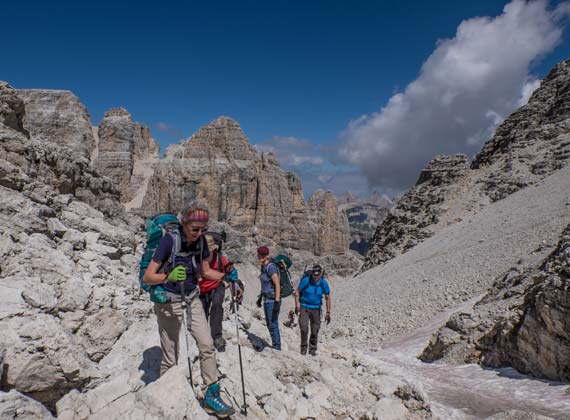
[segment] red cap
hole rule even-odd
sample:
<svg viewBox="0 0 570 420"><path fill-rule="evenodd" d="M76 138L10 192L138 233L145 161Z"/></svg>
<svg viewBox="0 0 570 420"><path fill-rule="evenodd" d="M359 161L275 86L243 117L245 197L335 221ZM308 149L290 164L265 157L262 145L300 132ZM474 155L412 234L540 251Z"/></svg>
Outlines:
<svg viewBox="0 0 570 420"><path fill-rule="evenodd" d="M257 250L258 255L265 256L269 255L269 248L266 246L260 246Z"/></svg>

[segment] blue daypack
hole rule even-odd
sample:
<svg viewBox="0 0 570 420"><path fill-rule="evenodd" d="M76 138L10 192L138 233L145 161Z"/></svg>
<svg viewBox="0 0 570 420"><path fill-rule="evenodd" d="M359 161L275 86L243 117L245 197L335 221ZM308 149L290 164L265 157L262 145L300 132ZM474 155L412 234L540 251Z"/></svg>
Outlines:
<svg viewBox="0 0 570 420"><path fill-rule="evenodd" d="M144 252L139 264L139 283L141 288L145 291L149 293L150 300L155 303L166 303L167 295L165 290L162 285L148 285L143 282L143 277L145 272L148 267L156 249L160 241L164 235L169 234L173 237L173 248L169 260L176 256L179 252L181 247L181 226L177 216L169 213L159 213L148 219L146 225L146 243Z"/></svg>

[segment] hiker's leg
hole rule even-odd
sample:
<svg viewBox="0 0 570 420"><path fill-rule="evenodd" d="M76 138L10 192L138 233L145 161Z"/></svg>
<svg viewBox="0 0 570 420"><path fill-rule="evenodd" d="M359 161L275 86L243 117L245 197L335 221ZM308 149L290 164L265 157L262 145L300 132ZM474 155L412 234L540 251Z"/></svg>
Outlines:
<svg viewBox="0 0 570 420"><path fill-rule="evenodd" d="M210 295L211 297L211 292L209 292L204 294L200 294L199 297L202 303L204 310L206 318L208 321L210 310L211 300Z"/></svg>
<svg viewBox="0 0 570 420"><path fill-rule="evenodd" d="M273 327L274 341L274 345L273 347L278 350L281 350L281 343L279 327L279 317L280 311L275 314L274 313L272 319Z"/></svg>
<svg viewBox="0 0 570 420"><path fill-rule="evenodd" d="M266 323L267 327L269 331L273 346L275 345L274 334L274 325L272 321L272 314L274 301L269 299L264 299L264 304L263 304Z"/></svg>
<svg viewBox="0 0 570 420"><path fill-rule="evenodd" d="M218 380L216 356L212 338L210 333L210 329L203 308L201 301L196 296L189 301L188 313L188 328L196 341L199 352L200 368L204 384L208 385Z"/></svg>
<svg viewBox="0 0 570 420"><path fill-rule="evenodd" d="M222 331L223 309L223 304L225 293L225 288L223 284L219 286L211 292L210 324L212 338L215 340L221 338L222 338Z"/></svg>
<svg viewBox="0 0 570 420"><path fill-rule="evenodd" d="M311 330L310 339L310 352L316 352L318 341L318 335L320 327L321 317L321 309L310 309L310 326Z"/></svg>
<svg viewBox="0 0 570 420"><path fill-rule="evenodd" d="M182 321L182 312L180 303L166 303L164 304L154 303L154 311L157 317L162 354L160 372L161 376L170 368L178 363L179 345L179 334Z"/></svg>
<svg viewBox="0 0 570 420"><path fill-rule="evenodd" d="M308 311L305 307L301 306L300 309L299 320L299 324L301 335L301 352L306 354L307 348L307 343L309 323L309 318Z"/></svg>

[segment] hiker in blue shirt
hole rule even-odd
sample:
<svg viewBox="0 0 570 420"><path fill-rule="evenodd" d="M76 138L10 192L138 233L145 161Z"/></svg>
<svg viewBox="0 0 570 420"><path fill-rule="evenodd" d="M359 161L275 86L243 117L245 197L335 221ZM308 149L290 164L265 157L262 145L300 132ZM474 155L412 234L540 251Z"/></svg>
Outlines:
<svg viewBox="0 0 570 420"><path fill-rule="evenodd" d="M323 271L321 266L317 264L313 266L310 272L305 274L301 280L295 293L296 304L295 310L299 317L299 324L301 332L301 354L307 354L307 340L310 327L309 353L315 357L316 353L318 340L318 333L320 328L322 300L323 294L326 298L326 311L325 320L328 326L331 320L330 314L331 310L331 305L330 288L327 281L323 277Z"/></svg>

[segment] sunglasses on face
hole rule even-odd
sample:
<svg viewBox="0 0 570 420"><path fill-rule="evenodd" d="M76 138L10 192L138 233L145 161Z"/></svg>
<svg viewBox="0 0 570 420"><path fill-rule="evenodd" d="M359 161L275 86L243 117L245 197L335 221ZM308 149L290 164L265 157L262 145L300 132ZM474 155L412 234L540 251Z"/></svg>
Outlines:
<svg viewBox="0 0 570 420"><path fill-rule="evenodd" d="M190 231L194 233L197 233L201 231L203 233L208 231L208 226L203 226L205 227L189 227Z"/></svg>

